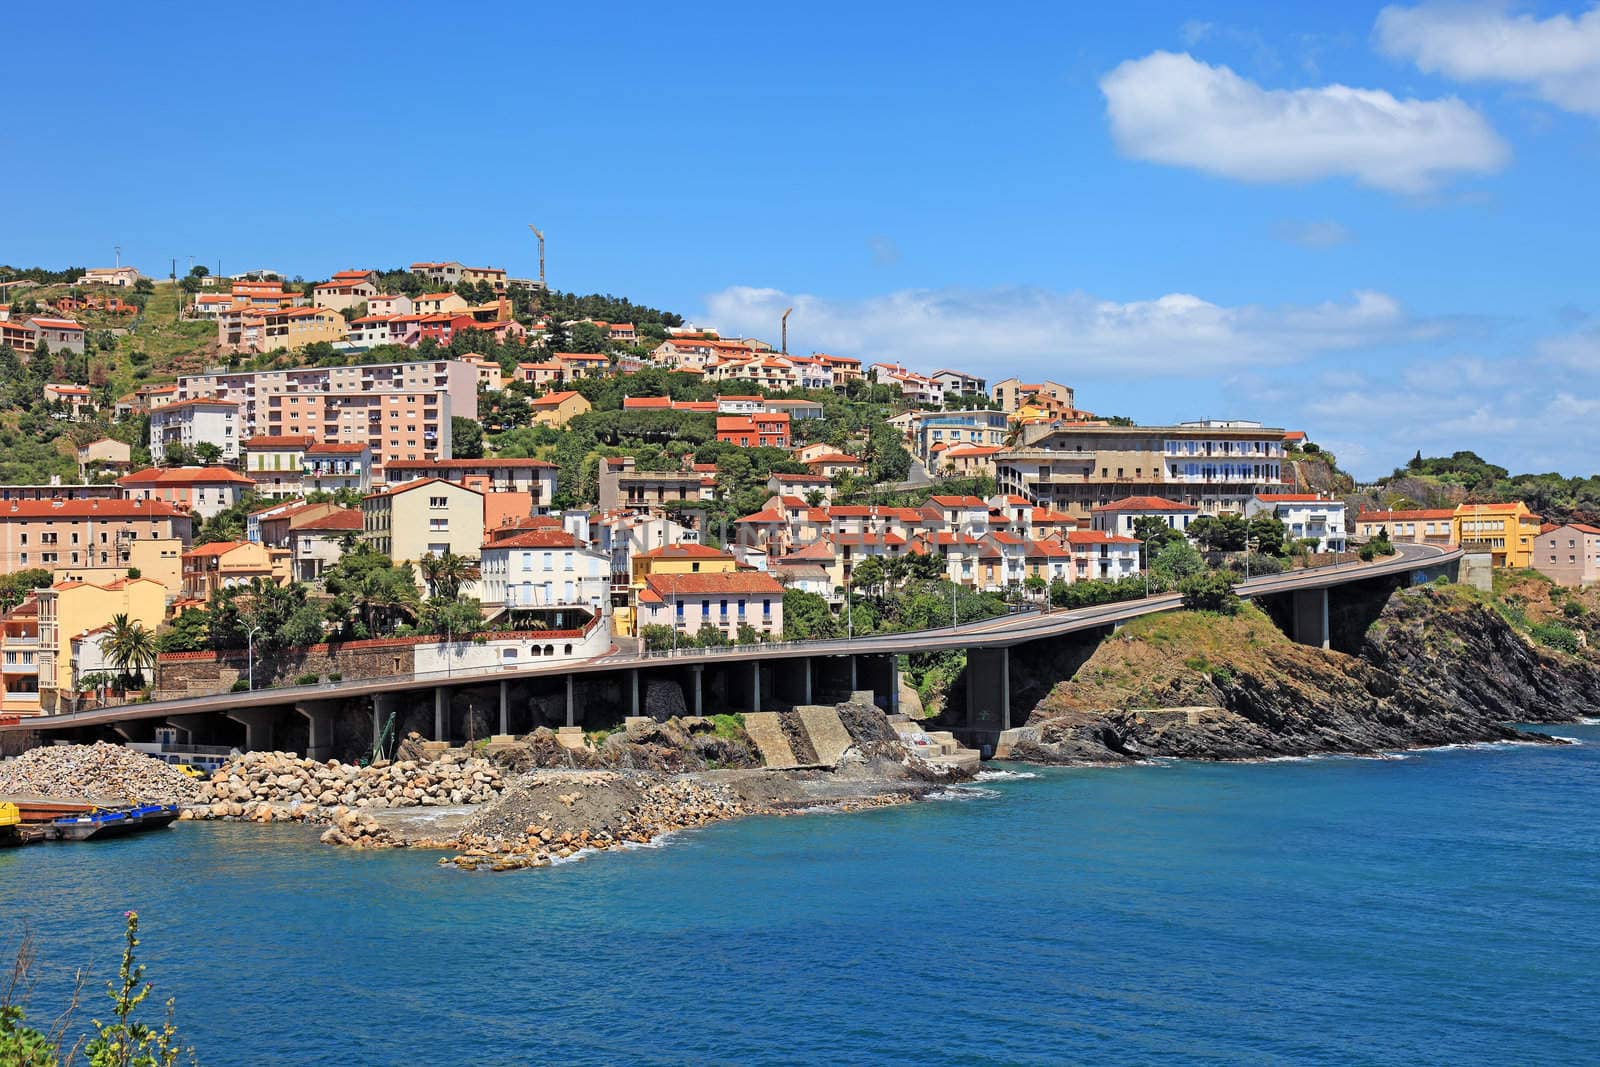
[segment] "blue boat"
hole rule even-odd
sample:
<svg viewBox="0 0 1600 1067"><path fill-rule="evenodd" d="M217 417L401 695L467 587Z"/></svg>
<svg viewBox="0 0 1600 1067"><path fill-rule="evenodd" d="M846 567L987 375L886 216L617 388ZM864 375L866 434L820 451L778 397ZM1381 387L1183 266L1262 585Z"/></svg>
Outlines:
<svg viewBox="0 0 1600 1067"><path fill-rule="evenodd" d="M98 808L80 815L59 818L52 821L51 829L58 840L86 841L141 832L165 827L177 818L179 813L177 806L170 804L147 804L124 808Z"/></svg>

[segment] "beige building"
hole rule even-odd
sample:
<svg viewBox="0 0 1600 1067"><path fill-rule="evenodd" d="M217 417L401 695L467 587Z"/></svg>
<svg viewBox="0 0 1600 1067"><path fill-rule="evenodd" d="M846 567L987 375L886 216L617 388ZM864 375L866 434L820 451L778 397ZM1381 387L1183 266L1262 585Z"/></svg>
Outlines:
<svg viewBox="0 0 1600 1067"><path fill-rule="evenodd" d="M1072 387L1047 380L1039 382L1024 382L1012 376L997 383L992 388L991 396L1002 410L1009 413L1017 411L1028 397L1042 393L1067 409L1075 408L1075 394Z"/></svg>
<svg viewBox="0 0 1600 1067"><path fill-rule="evenodd" d="M125 545L141 541L175 539L187 544L191 537L192 515L163 500L118 500L80 499L76 500L13 500L0 503L0 574L30 568L53 569L60 566L116 566L123 563L122 554Z"/></svg>
<svg viewBox="0 0 1600 1067"><path fill-rule="evenodd" d="M131 466L131 447L127 443L110 438L100 438L78 447L76 453L80 476L86 479L92 468L118 474L127 473Z"/></svg>
<svg viewBox="0 0 1600 1067"><path fill-rule="evenodd" d="M178 537L120 541L107 563L59 565L52 572L54 582L77 581L100 585L107 585L132 575L157 581L166 589L169 597L175 597L181 592L183 584L182 572L184 544Z"/></svg>
<svg viewBox="0 0 1600 1067"><path fill-rule="evenodd" d="M1570 524L1542 530L1536 539L1533 560L1533 567L1560 585L1577 588L1587 587L1600 581L1600 529L1586 524Z"/></svg>
<svg viewBox="0 0 1600 1067"><path fill-rule="evenodd" d="M599 505L602 510L665 504L674 501L699 501L715 490L715 479L694 471L637 471L634 457L605 457L600 461L598 495Z"/></svg>
<svg viewBox="0 0 1600 1067"><path fill-rule="evenodd" d="M186 598L208 601L214 593L221 589L249 587L256 579L282 585L290 580L289 551L252 542L227 541L205 544L183 554L183 593Z"/></svg>
<svg viewBox="0 0 1600 1067"><path fill-rule="evenodd" d="M1359 512L1355 521L1355 538L1360 541L1374 540L1382 533L1393 543L1410 543L1449 546L1455 544L1454 509L1420 509L1422 510L1368 511Z"/></svg>
<svg viewBox="0 0 1600 1067"><path fill-rule="evenodd" d="M1198 508L1203 514L1243 513L1254 495L1282 491L1283 430L1244 420L1204 420L1169 426L1117 426L1090 424L1040 425L1025 427L1018 447L1002 450L994 458L999 493L1025 497L1035 504L1087 519L1092 509L1131 496L1160 497Z"/></svg>
<svg viewBox="0 0 1600 1067"><path fill-rule="evenodd" d="M397 564L407 562L417 566L425 555L442 556L447 552L477 560L484 535L485 500L482 492L458 483L431 478L414 481L365 497L362 504L363 522L361 535L378 551L387 555ZM423 582L419 566L417 573L419 585Z"/></svg>

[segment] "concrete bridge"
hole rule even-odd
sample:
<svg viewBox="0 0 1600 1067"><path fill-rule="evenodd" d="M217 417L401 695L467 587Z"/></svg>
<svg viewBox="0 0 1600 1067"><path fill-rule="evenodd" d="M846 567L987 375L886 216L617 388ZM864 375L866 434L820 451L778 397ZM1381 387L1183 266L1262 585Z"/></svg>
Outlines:
<svg viewBox="0 0 1600 1067"><path fill-rule="evenodd" d="M49 740L152 741L157 727L174 727L195 747L294 749L314 758L369 749L392 714L399 737L414 730L431 739L458 743L545 727L612 727L625 716L757 711L842 700L855 691L872 690L886 711L898 710L899 656L953 649L967 652L965 742L981 747L1012 726L1012 650L1023 645L1082 650L1082 660L1120 624L1140 616L1179 608L1181 597L1168 594L1071 611L1026 611L966 625L862 638L614 655L574 664L356 680L132 704L24 720L3 730L40 732ZM1454 574L1462 553L1424 545L1401 545L1398 556L1369 564L1350 564L1254 578L1235 588L1264 607L1296 641L1337 648L1340 597L1367 588L1355 601L1373 603L1372 593Z"/></svg>

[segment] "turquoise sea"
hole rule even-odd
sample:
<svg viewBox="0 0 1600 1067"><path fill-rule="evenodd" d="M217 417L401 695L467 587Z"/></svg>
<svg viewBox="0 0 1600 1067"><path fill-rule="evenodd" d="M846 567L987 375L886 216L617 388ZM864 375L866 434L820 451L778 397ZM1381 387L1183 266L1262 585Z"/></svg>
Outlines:
<svg viewBox="0 0 1600 1067"><path fill-rule="evenodd" d="M44 963L35 1012L60 998L75 966L93 964L96 992L115 969L122 911L138 909L158 998L176 995L180 1020L206 1064L833 1063L1592 1064L1600 1060L1600 725L1552 727L1583 745L1462 747L1371 759L1042 771L990 779L945 801L846 815L753 819L680 835L663 846L502 876L438 870L425 852L356 853L321 846L305 828L186 823L145 839L0 852L0 951L10 952L25 921L33 926Z"/></svg>

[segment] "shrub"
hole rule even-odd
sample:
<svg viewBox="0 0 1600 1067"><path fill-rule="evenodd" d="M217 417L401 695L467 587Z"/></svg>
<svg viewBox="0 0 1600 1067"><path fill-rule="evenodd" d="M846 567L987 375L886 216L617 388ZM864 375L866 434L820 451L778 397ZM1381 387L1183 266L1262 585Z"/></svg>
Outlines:
<svg viewBox="0 0 1600 1067"><path fill-rule="evenodd" d="M1215 612L1221 614L1232 615L1238 613L1240 602L1233 588L1234 575L1226 570L1191 577L1180 584L1183 606L1189 610Z"/></svg>
<svg viewBox="0 0 1600 1067"><path fill-rule="evenodd" d="M1530 633L1535 641L1547 647L1572 654L1576 654L1580 647L1578 635L1568 626L1555 622L1543 622L1531 626Z"/></svg>
<svg viewBox="0 0 1600 1067"><path fill-rule="evenodd" d="M1387 556L1395 554L1394 545L1386 538L1369 540L1358 551L1358 558L1364 562L1371 562L1378 556Z"/></svg>
<svg viewBox="0 0 1600 1067"><path fill-rule="evenodd" d="M715 733L719 738L732 739L742 736L744 731L744 718L743 714L719 714L711 716L710 720L715 728Z"/></svg>
<svg viewBox="0 0 1600 1067"><path fill-rule="evenodd" d="M342 673L338 672L332 672L327 677L328 682L338 682L342 680Z"/></svg>
<svg viewBox="0 0 1600 1067"><path fill-rule="evenodd" d="M1584 605L1578 599L1568 599L1563 606L1563 612L1566 617L1571 618L1578 618L1583 616L1586 612Z"/></svg>
<svg viewBox="0 0 1600 1067"><path fill-rule="evenodd" d="M296 677L294 684L303 686L308 685L316 685L320 680L320 676L315 673L305 673Z"/></svg>
<svg viewBox="0 0 1600 1067"><path fill-rule="evenodd" d="M244 692L250 690L250 682L246 679L237 679L230 688L230 692Z"/></svg>

